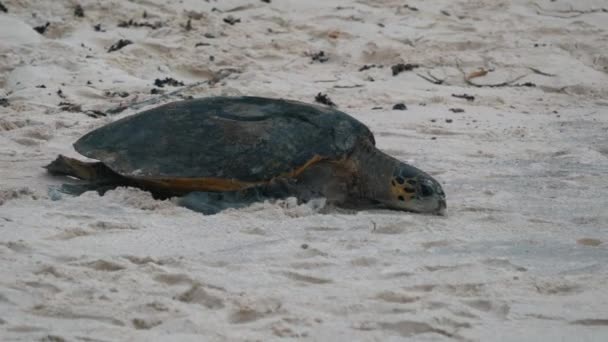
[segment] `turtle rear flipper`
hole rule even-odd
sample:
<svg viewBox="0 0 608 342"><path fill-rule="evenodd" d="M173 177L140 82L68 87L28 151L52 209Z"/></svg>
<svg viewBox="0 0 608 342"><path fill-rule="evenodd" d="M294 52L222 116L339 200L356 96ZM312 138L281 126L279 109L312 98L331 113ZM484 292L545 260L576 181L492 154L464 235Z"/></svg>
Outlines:
<svg viewBox="0 0 608 342"><path fill-rule="evenodd" d="M71 195L78 196L87 191L97 191L100 195L119 186L125 186L130 184L124 177L117 174L100 162L83 162L79 160L59 155L56 159L45 167L50 174L66 176L88 181L88 183L80 184L64 184L60 187L56 189L60 192Z"/></svg>
<svg viewBox="0 0 608 342"><path fill-rule="evenodd" d="M104 181L102 182L118 181L124 177L117 174L102 163L100 162L83 162L79 160L59 155L54 161L47 165L45 167L50 174L55 175L60 175L69 176L88 181Z"/></svg>

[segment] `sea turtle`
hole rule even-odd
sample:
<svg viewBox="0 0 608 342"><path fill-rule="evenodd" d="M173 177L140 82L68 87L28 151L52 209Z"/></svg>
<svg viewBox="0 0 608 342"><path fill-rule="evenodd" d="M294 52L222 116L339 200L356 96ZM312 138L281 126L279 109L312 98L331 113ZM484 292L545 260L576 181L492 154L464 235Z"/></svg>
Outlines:
<svg viewBox="0 0 608 342"><path fill-rule="evenodd" d="M378 150L375 146L374 136L365 125L345 113L334 109L288 100L257 97L209 97L169 103L113 122L84 135L74 145L77 152L100 162L84 162L61 155L46 167L51 174L71 176L88 181L85 185L65 185L62 191L79 194L87 190L96 190L101 193L118 186L133 186L149 191L157 198L181 196L179 203L194 210L212 214L228 207L237 208L262 199L295 196L300 202L323 196L338 206L374 207L380 205L388 208L418 212L444 214L446 208L445 195L440 184L431 176Z"/></svg>

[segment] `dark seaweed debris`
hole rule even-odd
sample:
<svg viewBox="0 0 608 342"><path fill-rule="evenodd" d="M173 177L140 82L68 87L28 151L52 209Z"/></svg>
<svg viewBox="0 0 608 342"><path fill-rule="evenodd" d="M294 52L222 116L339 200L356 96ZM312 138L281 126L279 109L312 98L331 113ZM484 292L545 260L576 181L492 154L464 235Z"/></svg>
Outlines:
<svg viewBox="0 0 608 342"><path fill-rule="evenodd" d="M231 24L229 25L234 25L236 23L240 23L241 21L241 19L240 18L236 18L230 15L225 18L222 20L226 23Z"/></svg>
<svg viewBox="0 0 608 342"><path fill-rule="evenodd" d="M327 62L329 60L329 56L324 53L326 52L322 51L319 51L319 52L311 54L310 56L312 60L313 61L317 61L321 63Z"/></svg>
<svg viewBox="0 0 608 342"><path fill-rule="evenodd" d="M531 82L524 82L526 83L516 84L513 86L517 87L536 87L536 84L535 84Z"/></svg>
<svg viewBox="0 0 608 342"><path fill-rule="evenodd" d="M82 112L82 108L81 105L74 104L69 102L60 102L59 105L60 108L65 111L72 112Z"/></svg>
<svg viewBox="0 0 608 342"><path fill-rule="evenodd" d="M0 106L4 107L8 107L9 106L9 102L7 98L0 98Z"/></svg>
<svg viewBox="0 0 608 342"><path fill-rule="evenodd" d="M391 67L392 71L392 75L395 76L404 71L410 71L414 69L419 67L419 65L418 64L414 64L406 63L408 64L400 63L395 65L394 65Z"/></svg>
<svg viewBox="0 0 608 342"><path fill-rule="evenodd" d="M176 80L172 78L168 77L163 80L164 79L156 79L154 83L154 85L161 88L167 85L175 87L180 86L184 86L184 83Z"/></svg>
<svg viewBox="0 0 608 342"><path fill-rule="evenodd" d="M399 103L395 104L392 108L394 110L407 110L407 106L403 103Z"/></svg>
<svg viewBox="0 0 608 342"><path fill-rule="evenodd" d="M50 22L46 22L46 24L44 25L34 27L34 31L35 30L41 35L45 33L46 29L50 26Z"/></svg>
<svg viewBox="0 0 608 342"><path fill-rule="evenodd" d="M474 101L475 99L475 97L471 95L465 94L452 94L452 97L466 99L468 101Z"/></svg>
<svg viewBox="0 0 608 342"><path fill-rule="evenodd" d="M329 98L327 94L323 94L319 92L316 96L314 101L322 104L327 105L331 107L336 107L337 105Z"/></svg>
<svg viewBox="0 0 608 342"><path fill-rule="evenodd" d="M77 17L83 17L85 16L83 7L79 4L77 4L74 11L74 15Z"/></svg>
<svg viewBox="0 0 608 342"><path fill-rule="evenodd" d="M0 4L0 11L2 11L6 13L8 13L8 9L1 3Z"/></svg>
<svg viewBox="0 0 608 342"><path fill-rule="evenodd" d="M124 98L129 96L130 95L129 93L125 91L121 91L117 92L106 91L104 94L105 96L112 97L119 97Z"/></svg>
<svg viewBox="0 0 608 342"><path fill-rule="evenodd" d="M358 69L359 72L364 71L373 68L381 68L384 66L380 65L373 64L367 65L367 64Z"/></svg>
<svg viewBox="0 0 608 342"><path fill-rule="evenodd" d="M104 32L106 31L101 28L101 24L97 24L95 25L94 26L94 30L98 32Z"/></svg>
<svg viewBox="0 0 608 342"><path fill-rule="evenodd" d="M439 79L434 76L429 72L427 72L428 76L425 76L421 74L417 73L416 75L425 80L433 84L439 85L443 84L444 80L440 79Z"/></svg>
<svg viewBox="0 0 608 342"><path fill-rule="evenodd" d="M120 39L120 40L111 46L108 50L108 52L113 52L119 50L128 45L132 44L134 43L130 40L126 39Z"/></svg>
<svg viewBox="0 0 608 342"><path fill-rule="evenodd" d="M97 110L88 110L84 112L87 116L94 118L104 117L108 115L107 114L101 111Z"/></svg>
<svg viewBox="0 0 608 342"><path fill-rule="evenodd" d="M118 27L124 28L133 27L147 27L153 29L157 29L163 26L161 22L150 23L148 22L137 22L132 19L128 20L130 21L123 21L119 22Z"/></svg>
<svg viewBox="0 0 608 342"><path fill-rule="evenodd" d="M453 112L454 113L460 113L464 112L464 109L458 108L450 108L449 110Z"/></svg>

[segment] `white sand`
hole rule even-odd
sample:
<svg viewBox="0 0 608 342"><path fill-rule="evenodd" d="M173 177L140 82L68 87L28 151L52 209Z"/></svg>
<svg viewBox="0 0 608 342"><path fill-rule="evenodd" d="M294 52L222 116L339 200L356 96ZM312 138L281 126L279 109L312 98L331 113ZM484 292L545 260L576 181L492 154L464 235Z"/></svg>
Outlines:
<svg viewBox="0 0 608 342"><path fill-rule="evenodd" d="M0 109L0 341L155 341L268 340L290 337L321 341L471 340L476 341L608 341L608 17L606 0L556 1L443 0L421 1L374 0L274 1L269 4L255 0L213 1L189 0L81 1L86 17L74 18L74 1L1 0L10 13L0 13L0 98L8 99L8 106ZM389 211L325 211L321 202L298 206L290 200L205 216L151 198L147 192L121 188L101 197L91 193L51 202L46 189L63 181L46 176L42 167L60 153L77 156L70 144L89 130L138 111L131 108L116 116L94 119L80 112L61 110L60 101L82 106L82 110L102 110L149 98L155 78L173 77L188 84L226 76L218 84L197 86L182 94L196 97L241 94L288 98L312 102L317 92L326 92L339 106L370 126L380 148L435 175L447 191L449 216L439 217ZM475 87L466 83L463 76L481 68L494 71L469 81L487 85L518 79L514 84L534 83L536 87ZM392 77L390 66L398 62L418 63L422 67ZM118 28L118 22L126 20L163 24L162 28ZM135 43L110 54L106 50L121 38ZM326 63L312 62L308 54L323 50L330 58ZM415 73L445 80L440 86L430 83ZM232 27L221 20L229 15L242 20ZM30 28L51 22L44 36ZM472 102L450 96L465 93L476 96ZM407 104L408 111L390 110L398 101ZM129 92L129 97L107 96L105 92ZM365 63L385 66L358 72ZM192 18L190 31L184 30L189 14ZM465 113L451 113L450 108L463 108ZM92 29L100 23L103 33Z"/></svg>

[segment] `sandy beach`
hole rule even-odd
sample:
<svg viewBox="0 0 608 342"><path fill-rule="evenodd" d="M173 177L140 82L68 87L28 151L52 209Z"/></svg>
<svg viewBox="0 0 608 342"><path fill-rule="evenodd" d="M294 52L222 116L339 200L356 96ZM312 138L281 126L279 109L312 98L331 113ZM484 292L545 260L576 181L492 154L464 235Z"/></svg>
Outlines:
<svg viewBox="0 0 608 342"><path fill-rule="evenodd" d="M68 1L0 0L0 341L266 341L288 339L318 341L607 341L608 333L608 6L605 0L510 0L356 0L299 1L295 0L198 0ZM322 198L302 205L293 198L261 203L208 216L177 206L175 200L156 201L147 191L121 187L101 196L92 191L75 198L55 191L66 179L48 176L42 168L60 154L79 158L71 144L88 131L148 108L185 98L224 95L251 95L314 102L318 93L326 94L339 108L371 127L380 150L427 171L442 183L447 196L448 215L438 216L386 210L353 211L328 207Z"/></svg>

